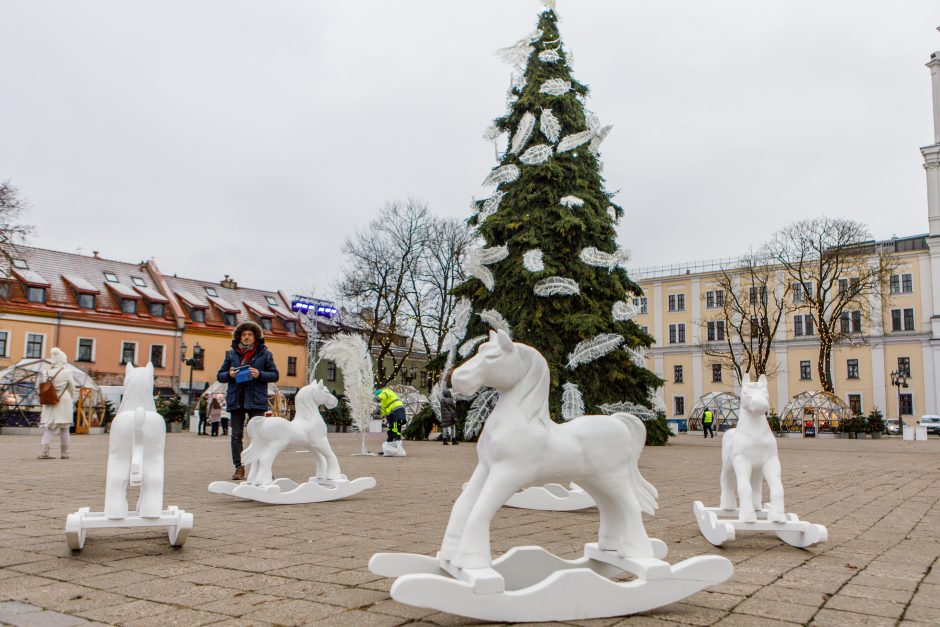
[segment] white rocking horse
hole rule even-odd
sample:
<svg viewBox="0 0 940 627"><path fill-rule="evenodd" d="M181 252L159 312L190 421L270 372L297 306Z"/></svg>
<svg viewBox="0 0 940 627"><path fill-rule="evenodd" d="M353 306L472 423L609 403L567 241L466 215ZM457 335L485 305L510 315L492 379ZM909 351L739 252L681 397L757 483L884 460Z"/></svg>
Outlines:
<svg viewBox="0 0 940 627"><path fill-rule="evenodd" d="M172 506L163 511L164 453L166 430L165 420L157 412L153 396L154 368L149 362L146 367L136 368L130 364L126 365L123 398L110 429L104 512L91 512L87 506L68 516L66 523L66 537L70 548L77 550L84 546L86 529L152 526L167 526L170 544L180 547L186 540L193 524L193 515ZM128 511L127 491L128 485L140 488L136 511Z"/></svg>
<svg viewBox="0 0 940 627"><path fill-rule="evenodd" d="M294 504L337 500L376 486L375 478L365 477L350 481L341 473L338 461L328 441L326 424L319 412L319 404L331 409L337 406L338 402L321 381L315 381L299 390L295 399L296 413L293 422L277 416L257 416L248 421L247 430L251 443L241 454L242 463L250 467L247 480L239 484L225 481L212 482L209 486L209 491L272 504ZM316 457L316 474L306 482L299 484L287 478L274 480L272 466L277 456L289 446L311 450Z"/></svg>
<svg viewBox="0 0 940 627"><path fill-rule="evenodd" d="M704 537L713 544L720 545L735 537L735 530L760 531L774 531L784 541L795 546L804 547L827 540L827 529L823 526L801 521L793 514L786 513L777 442L766 418L769 407L769 394L766 376L762 374L755 383L748 377L742 381L740 409L737 426L725 432L722 442L721 496L719 508L707 508L698 500L692 506ZM769 487L770 503L765 508L762 498L762 489L765 479Z"/></svg>
<svg viewBox="0 0 940 627"><path fill-rule="evenodd" d="M485 620L502 621L576 620L630 614L669 604L731 577L733 570L730 561L718 556L694 557L673 566L661 560L666 555L666 544L648 537L640 513L655 510L657 490L641 476L637 464L645 442L645 428L639 419L629 414L581 417L559 426L548 414L549 370L545 360L534 348L514 343L503 331L491 331L489 341L479 347L477 354L454 372L451 380L456 392L469 395L484 385L499 390L499 399L477 444L478 464L469 482L454 504L441 549L436 558L409 554L375 554L369 562L373 573L398 578L391 588L391 597L401 602ZM565 561L539 547L517 547L495 561L491 560L489 523L501 506L523 486L548 482L576 481L595 499L601 515L598 542L586 545L583 559ZM625 584L608 578L629 571L638 578Z"/></svg>

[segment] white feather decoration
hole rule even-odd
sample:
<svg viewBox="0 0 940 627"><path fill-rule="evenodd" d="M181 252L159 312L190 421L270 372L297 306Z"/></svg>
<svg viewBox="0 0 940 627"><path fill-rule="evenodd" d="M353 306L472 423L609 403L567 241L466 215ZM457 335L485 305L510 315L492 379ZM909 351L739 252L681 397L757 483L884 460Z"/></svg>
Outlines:
<svg viewBox="0 0 940 627"><path fill-rule="evenodd" d="M593 131L588 130L565 136L557 146L557 152L564 152L572 150L592 140L594 136Z"/></svg>
<svg viewBox="0 0 940 627"><path fill-rule="evenodd" d="M541 249L531 249L523 254L523 265L525 269L531 272L540 272L544 270L543 253Z"/></svg>
<svg viewBox="0 0 940 627"><path fill-rule="evenodd" d="M549 10L554 10L556 7L556 0L541 0L542 3L545 8Z"/></svg>
<svg viewBox="0 0 940 627"><path fill-rule="evenodd" d="M658 413L666 414L666 407L663 398L659 396L663 388L657 388L659 389L649 391L648 398L654 410Z"/></svg>
<svg viewBox="0 0 940 627"><path fill-rule="evenodd" d="M470 356L478 345L488 340L489 336L487 335L481 335L470 339L465 342L459 347L458 352L459 356L464 359Z"/></svg>
<svg viewBox="0 0 940 627"><path fill-rule="evenodd" d="M614 350L624 342L623 336L616 334L601 334L591 339L580 342L568 356L568 361L567 368L573 369L582 364L591 362L605 355Z"/></svg>
<svg viewBox="0 0 940 627"><path fill-rule="evenodd" d="M485 322L494 330L501 330L511 337L512 337L512 333L509 324L501 314L493 308L489 310L485 310L479 313L480 318Z"/></svg>
<svg viewBox="0 0 940 627"><path fill-rule="evenodd" d="M559 121L554 115L551 109L544 109L541 114L540 119L540 129L543 135L553 144L559 140L561 129L561 125Z"/></svg>
<svg viewBox="0 0 940 627"><path fill-rule="evenodd" d="M527 38L528 41L533 43L541 39L543 35L543 31L540 29L536 29L530 33Z"/></svg>
<svg viewBox="0 0 940 627"><path fill-rule="evenodd" d="M488 289L492 291L495 281L492 273L484 266L504 259L509 255L506 245L485 249L476 249L469 251L465 257L463 266L464 270L468 275L473 276L481 280Z"/></svg>
<svg viewBox="0 0 940 627"><path fill-rule="evenodd" d="M571 83L563 79L557 78L546 80L540 87L540 92L546 94L556 96L562 96L571 90Z"/></svg>
<svg viewBox="0 0 940 627"><path fill-rule="evenodd" d="M629 252L618 248L615 253L606 253L593 247L587 247L582 250L579 257L585 264L597 267L603 267L611 271L619 265L626 262L629 258Z"/></svg>
<svg viewBox="0 0 940 627"><path fill-rule="evenodd" d="M612 206L608 206L607 211L608 214L611 219L615 221L617 220L617 216L615 208Z"/></svg>
<svg viewBox="0 0 940 627"><path fill-rule="evenodd" d="M567 195L569 196L562 197L559 202L560 204L569 208L581 207L585 204L584 200L572 195Z"/></svg>
<svg viewBox="0 0 940 627"><path fill-rule="evenodd" d="M568 382L563 384L562 403L562 416L564 420L569 421L573 419L584 415L585 410L583 397L577 385L573 383Z"/></svg>
<svg viewBox="0 0 940 627"><path fill-rule="evenodd" d="M367 343L362 336L342 333L325 342L321 349L321 357L334 362L342 372L345 392L353 427L364 435L367 431L372 412L373 402L373 379L372 362Z"/></svg>
<svg viewBox="0 0 940 627"><path fill-rule="evenodd" d="M429 403L436 418L439 420L441 419L441 407L442 385L439 381L433 387L428 397Z"/></svg>
<svg viewBox="0 0 940 627"><path fill-rule="evenodd" d="M452 313L452 318L451 333L455 339L454 345L466 335L467 326L470 319L472 308L470 300L463 296L456 304Z"/></svg>
<svg viewBox="0 0 940 627"><path fill-rule="evenodd" d="M504 196L505 196L505 192L498 191L492 196L484 201L478 217L478 222L484 220L497 211ZM476 203L474 203L474 208L476 208Z"/></svg>
<svg viewBox="0 0 940 627"><path fill-rule="evenodd" d="M501 136L502 132L498 127L494 125L490 125L485 131L483 137L486 141L495 141Z"/></svg>
<svg viewBox="0 0 940 627"><path fill-rule="evenodd" d="M514 72L511 77L510 85L507 96L512 97L514 91L522 92L525 88L527 84L527 80L522 72Z"/></svg>
<svg viewBox="0 0 940 627"><path fill-rule="evenodd" d="M627 401L609 403L597 406L606 414L629 413L645 421L655 420L656 416L654 412L645 406Z"/></svg>
<svg viewBox="0 0 940 627"><path fill-rule="evenodd" d="M527 165L538 165L547 161L552 155L552 148L548 145L544 144L540 144L531 147L524 152L519 158L521 162Z"/></svg>
<svg viewBox="0 0 940 627"><path fill-rule="evenodd" d="M508 248L505 244L500 246L496 246L484 249L477 249L477 252L480 262L487 265L501 261L508 256Z"/></svg>
<svg viewBox="0 0 940 627"><path fill-rule="evenodd" d="M545 63L556 63L561 59L561 55L554 49L544 50L545 51L540 52L538 56L539 60Z"/></svg>
<svg viewBox="0 0 940 627"><path fill-rule="evenodd" d="M479 434L483 427L486 420L492 411L498 399L499 394L496 390L489 388L484 388L478 394L474 400L468 413L465 420L464 437L469 440Z"/></svg>
<svg viewBox="0 0 940 627"><path fill-rule="evenodd" d="M597 155L599 151L599 147L613 127L611 124L598 130L591 141L589 147L590 152Z"/></svg>
<svg viewBox="0 0 940 627"><path fill-rule="evenodd" d="M639 368L645 368L645 351L642 347L635 349L627 347L624 347L624 349L628 354L632 362Z"/></svg>
<svg viewBox="0 0 940 627"><path fill-rule="evenodd" d="M525 66L530 56L535 48L526 42L521 42L512 46L499 49L496 54L501 61L510 65L517 66Z"/></svg>
<svg viewBox="0 0 940 627"><path fill-rule="evenodd" d="M631 302L620 301L616 301L612 308L612 316L615 321L629 321L641 313L639 307Z"/></svg>
<svg viewBox="0 0 940 627"><path fill-rule="evenodd" d="M518 154L529 140L535 127L536 120L535 115L530 112L526 112L521 119L512 138L511 145L509 152L512 154Z"/></svg>
<svg viewBox="0 0 940 627"><path fill-rule="evenodd" d="M520 175L519 167L513 164L510 164L493 169L483 182L483 186L498 185L504 183L512 182L518 179Z"/></svg>
<svg viewBox="0 0 940 627"><path fill-rule="evenodd" d="M539 296L572 295L580 294L578 283L572 279L555 276L538 281L533 288L535 294Z"/></svg>

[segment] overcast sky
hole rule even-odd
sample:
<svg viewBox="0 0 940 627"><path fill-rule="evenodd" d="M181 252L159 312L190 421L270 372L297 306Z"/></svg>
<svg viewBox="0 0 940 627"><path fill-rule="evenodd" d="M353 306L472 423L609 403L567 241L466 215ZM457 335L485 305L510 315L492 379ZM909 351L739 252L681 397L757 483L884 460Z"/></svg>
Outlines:
<svg viewBox="0 0 940 627"><path fill-rule="evenodd" d="M164 273L218 281L226 273L247 286L328 292L340 271L342 240L364 226L385 201L413 197L425 200L437 214L466 218L471 197L486 197L480 183L494 163L493 146L480 137L492 118L503 113L511 69L493 54L533 30L541 4L534 0L162 1L158 2L0 0L0 179L10 179L32 205L33 245L135 262L153 256ZM592 87L589 107L614 128L602 148L608 187L628 214L619 225L620 243L633 252L632 268L738 255L792 220L824 214L864 221L879 239L927 232L926 190L919 147L933 142L928 55L940 46L937 0L670 0L558 0L560 27L578 79Z"/></svg>

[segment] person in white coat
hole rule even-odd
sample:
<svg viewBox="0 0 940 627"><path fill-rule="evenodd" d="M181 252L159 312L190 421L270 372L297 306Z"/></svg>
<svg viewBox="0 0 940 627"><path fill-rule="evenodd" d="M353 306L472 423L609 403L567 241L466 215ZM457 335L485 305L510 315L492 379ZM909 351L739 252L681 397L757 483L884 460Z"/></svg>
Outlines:
<svg viewBox="0 0 940 627"><path fill-rule="evenodd" d="M69 429L72 423L75 386L65 353L58 348L52 348L50 355L50 362L39 375L38 385L48 380L52 382L58 395L58 401L54 404L42 404L40 426L44 429L41 442L42 450L37 459L50 459L54 458L49 454L50 445L54 436L58 432L60 440L60 457L68 460L69 436Z"/></svg>

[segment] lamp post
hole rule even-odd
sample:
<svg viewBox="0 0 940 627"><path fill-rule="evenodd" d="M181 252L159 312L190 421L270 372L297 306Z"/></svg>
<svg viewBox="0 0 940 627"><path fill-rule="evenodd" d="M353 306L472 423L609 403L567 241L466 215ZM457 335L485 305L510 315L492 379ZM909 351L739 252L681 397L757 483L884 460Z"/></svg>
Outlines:
<svg viewBox="0 0 940 627"><path fill-rule="evenodd" d="M189 366L189 382L187 392L186 404L187 410L187 423L192 411L192 395L193 373L194 366L201 363L201 357L202 349L197 340L193 348L193 356L187 360L186 355L186 351L187 347L185 343L181 343L180 355L180 359L182 363Z"/></svg>
<svg viewBox="0 0 940 627"><path fill-rule="evenodd" d="M903 437L903 422L901 400L901 388L909 388L908 381L908 375L898 370L890 373L891 379L891 385L897 387L899 431L899 435Z"/></svg>

